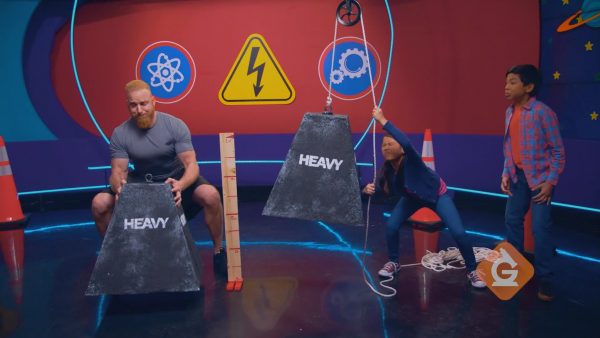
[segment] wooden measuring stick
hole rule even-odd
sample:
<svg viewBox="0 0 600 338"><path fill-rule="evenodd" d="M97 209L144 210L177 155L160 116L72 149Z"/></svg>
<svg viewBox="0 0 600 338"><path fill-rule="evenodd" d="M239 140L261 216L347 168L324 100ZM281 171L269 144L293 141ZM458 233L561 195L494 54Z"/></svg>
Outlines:
<svg viewBox="0 0 600 338"><path fill-rule="evenodd" d="M228 281L226 289L229 291L240 291L243 282L240 250L238 209L237 188L234 133L219 133L221 160L221 169L223 198L226 248L227 246L228 277Z"/></svg>

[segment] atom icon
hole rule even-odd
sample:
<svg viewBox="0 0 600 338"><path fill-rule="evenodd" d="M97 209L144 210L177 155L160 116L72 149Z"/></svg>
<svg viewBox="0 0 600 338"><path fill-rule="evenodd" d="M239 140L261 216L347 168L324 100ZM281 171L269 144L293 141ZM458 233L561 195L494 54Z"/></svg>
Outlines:
<svg viewBox="0 0 600 338"><path fill-rule="evenodd" d="M166 54L160 53L157 58L158 61L148 64L147 69L152 75L150 86L155 87L161 86L165 91L170 92L172 91L175 84L184 81L184 75L178 70L182 61L178 58L174 58L170 59Z"/></svg>

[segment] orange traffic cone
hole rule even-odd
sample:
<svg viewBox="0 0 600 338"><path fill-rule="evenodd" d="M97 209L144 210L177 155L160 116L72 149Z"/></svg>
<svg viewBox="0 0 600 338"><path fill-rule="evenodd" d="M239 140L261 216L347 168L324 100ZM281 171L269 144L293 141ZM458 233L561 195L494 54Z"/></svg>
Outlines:
<svg viewBox="0 0 600 338"><path fill-rule="evenodd" d="M4 141L4 140L0 135L0 215L0 228L12 224L17 224L25 220L20 204L17 193Z"/></svg>
<svg viewBox="0 0 600 338"><path fill-rule="evenodd" d="M433 150L431 130L430 129L426 129L425 131L423 143L422 154L422 159L427 166L431 169L435 171L434 155Z"/></svg>
<svg viewBox="0 0 600 338"><path fill-rule="evenodd" d="M0 249L3 254L4 260L9 271L10 278L10 282L15 298L16 304L21 304L22 299L24 242L24 232L23 228L11 230L14 226L22 226L25 222L25 217L22 211L18 197L4 141L0 135Z"/></svg>
<svg viewBox="0 0 600 338"><path fill-rule="evenodd" d="M415 254L416 259L420 260L428 251L433 252L437 252L439 233L438 231L441 227L441 220L435 212L428 208L425 207L418 210L409 218L409 222L413 225L413 234ZM434 155L433 150L431 130L426 128L424 136L422 152L422 160L430 169L435 170Z"/></svg>
<svg viewBox="0 0 600 338"><path fill-rule="evenodd" d="M4 260L10 275L10 285L14 295L16 304L21 304L23 292L23 270L24 264L23 260L24 252L24 229L17 229L15 230L4 230L0 231L0 248L2 251Z"/></svg>

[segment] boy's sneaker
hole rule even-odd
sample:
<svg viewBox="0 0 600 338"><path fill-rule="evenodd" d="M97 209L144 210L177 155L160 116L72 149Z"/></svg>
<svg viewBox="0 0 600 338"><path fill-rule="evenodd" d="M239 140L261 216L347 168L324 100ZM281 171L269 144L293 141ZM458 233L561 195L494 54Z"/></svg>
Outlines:
<svg viewBox="0 0 600 338"><path fill-rule="evenodd" d="M552 286L550 283L546 283L542 282L539 286L537 295L539 299L543 301L548 302L552 301L554 297L554 292L553 294Z"/></svg>
<svg viewBox="0 0 600 338"><path fill-rule="evenodd" d="M395 275L399 270L400 269L399 264L391 261L389 261L378 271L378 275L382 277L390 277Z"/></svg>
<svg viewBox="0 0 600 338"><path fill-rule="evenodd" d="M485 288L486 286L485 282L483 281L475 269L467 274L467 276L472 286L476 288Z"/></svg>
<svg viewBox="0 0 600 338"><path fill-rule="evenodd" d="M213 255L213 271L217 277L227 277L228 272L227 269L227 258L226 253L224 248L221 248L219 252Z"/></svg>

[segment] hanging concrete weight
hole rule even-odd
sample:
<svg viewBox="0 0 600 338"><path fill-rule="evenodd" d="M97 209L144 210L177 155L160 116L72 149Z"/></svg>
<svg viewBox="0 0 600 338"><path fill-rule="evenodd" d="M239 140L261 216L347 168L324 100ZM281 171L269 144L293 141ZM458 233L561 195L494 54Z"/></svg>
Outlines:
<svg viewBox="0 0 600 338"><path fill-rule="evenodd" d="M124 185L116 205L85 295L116 294L137 294L157 292L199 291L201 284L201 265L196 247L189 230L182 209L175 206L170 185L162 183L129 183Z"/></svg>
<svg viewBox="0 0 600 338"><path fill-rule="evenodd" d="M263 215L295 218L309 220L321 220L333 223L360 225L364 223L358 178L348 118L344 115L334 115L318 113L306 113L298 130L263 211Z"/></svg>

